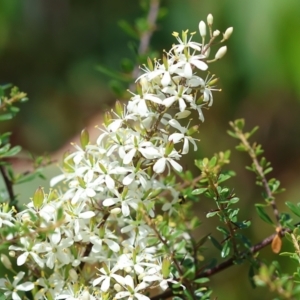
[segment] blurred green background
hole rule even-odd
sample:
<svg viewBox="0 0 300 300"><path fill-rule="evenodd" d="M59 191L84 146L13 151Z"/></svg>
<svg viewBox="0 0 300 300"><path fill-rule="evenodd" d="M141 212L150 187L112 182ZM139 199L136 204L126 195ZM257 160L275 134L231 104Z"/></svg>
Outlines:
<svg viewBox="0 0 300 300"><path fill-rule="evenodd" d="M198 22L210 13L214 14L215 28L225 32L226 27L234 26L234 33L228 43L228 53L222 61L211 66L211 70L220 78L221 93L216 93L213 109L205 113L206 120L200 127L201 146L197 156L210 156L216 152L231 148L233 157L231 166L239 175L230 183L242 200L241 217L250 218L253 222L250 232L255 243L272 233L273 229L262 223L253 213L253 203L261 202L260 189L254 185L255 177L243 167L251 161L244 155L234 151L235 141L226 135L229 120L244 117L249 129L257 124L261 128L254 138L264 146L266 158L271 159L274 169L270 176L278 178L287 191L278 197L279 208L285 212L284 201L297 202L299 198L300 100L300 7L299 0L183 0L170 0L161 2L168 10L166 17L160 21L152 41L152 49L159 51L170 48L173 41L172 32L184 29L198 30ZM141 13L137 0L88 1L72 0L0 0L0 84L13 83L28 93L30 101L21 107L21 111L12 122L1 123L0 132L13 131L12 142L37 155L56 151L91 122L91 118L99 116L113 104L115 97L108 86L109 79L96 70L97 63L116 70L120 70L120 62L123 57L133 58L128 46L130 39L118 26L118 21L122 18L132 23ZM246 277L240 276L241 272L247 272L245 267L236 266L211 279L218 299L273 299L264 289L252 289ZM48 186L47 182L36 181L17 189L26 201L39 184ZM204 219L205 211L212 207L204 201L199 208L199 217L209 226ZM52 166L46 171L49 177L58 171ZM261 252L267 257L273 255L269 248ZM206 233L213 229L202 226L201 230ZM95 119L95 125L103 123L100 117Z"/></svg>

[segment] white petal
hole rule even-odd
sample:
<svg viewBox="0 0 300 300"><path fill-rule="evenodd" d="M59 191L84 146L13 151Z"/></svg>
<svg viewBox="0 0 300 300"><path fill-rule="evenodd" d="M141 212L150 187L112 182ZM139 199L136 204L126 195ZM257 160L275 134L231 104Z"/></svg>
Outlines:
<svg viewBox="0 0 300 300"><path fill-rule="evenodd" d="M19 266L23 265L26 261L29 254L29 252L25 252L19 256L17 260L17 265Z"/></svg>
<svg viewBox="0 0 300 300"><path fill-rule="evenodd" d="M158 174L163 173L165 169L166 165L166 160L165 158L161 158L154 164L153 168L154 172Z"/></svg>
<svg viewBox="0 0 300 300"><path fill-rule="evenodd" d="M193 60L192 63L194 65L199 69L204 71L207 70L208 67L207 64L200 60Z"/></svg>
<svg viewBox="0 0 300 300"><path fill-rule="evenodd" d="M85 219L89 219L95 216L95 213L92 211L87 211L79 214L79 218Z"/></svg>
<svg viewBox="0 0 300 300"><path fill-rule="evenodd" d="M115 183L113 179L108 175L106 175L105 180L106 186L110 189L114 189L115 185Z"/></svg>
<svg viewBox="0 0 300 300"><path fill-rule="evenodd" d="M110 278L108 277L106 277L103 282L101 286L101 290L104 292L105 292L109 289L110 283Z"/></svg>
<svg viewBox="0 0 300 300"><path fill-rule="evenodd" d="M66 178L64 174L63 174L56 176L51 179L50 182L50 186L52 187L56 185L58 183Z"/></svg>
<svg viewBox="0 0 300 300"><path fill-rule="evenodd" d="M111 240L105 239L105 242L108 246L113 252L117 252L121 249L120 248L119 244Z"/></svg>
<svg viewBox="0 0 300 300"><path fill-rule="evenodd" d="M171 82L171 77L169 73L170 72L165 72L161 80L161 84L164 86L166 86L170 84Z"/></svg>
<svg viewBox="0 0 300 300"><path fill-rule="evenodd" d="M124 217L126 217L130 215L130 210L128 205L126 204L128 203L122 203L122 213Z"/></svg>
<svg viewBox="0 0 300 300"><path fill-rule="evenodd" d="M25 291L29 291L33 289L34 288L34 284L31 282L26 282L24 283L23 283L17 286L16 289L18 290Z"/></svg>
<svg viewBox="0 0 300 300"><path fill-rule="evenodd" d="M104 206L111 206L115 204L117 202L118 202L116 198L108 198L104 200L103 203Z"/></svg>
<svg viewBox="0 0 300 300"><path fill-rule="evenodd" d="M136 152L136 149L134 148L132 149L126 153L123 159L123 163L126 164L130 164L128 163L132 162L132 160Z"/></svg>
<svg viewBox="0 0 300 300"><path fill-rule="evenodd" d="M181 172L182 172L182 168L183 169L181 165L175 161L171 159L169 161L172 166L176 171Z"/></svg>
<svg viewBox="0 0 300 300"><path fill-rule="evenodd" d="M169 107L177 100L176 96L172 96L163 100L163 105L167 106L165 107Z"/></svg>
<svg viewBox="0 0 300 300"><path fill-rule="evenodd" d="M122 182L124 185L129 185L131 184L135 177L135 173L131 173L125 177L124 178Z"/></svg>
<svg viewBox="0 0 300 300"><path fill-rule="evenodd" d="M184 67L184 76L187 78L191 78L193 74L192 72L192 68L190 64L191 63L186 63Z"/></svg>
<svg viewBox="0 0 300 300"><path fill-rule="evenodd" d="M180 112L185 111L186 105L185 101L181 98L179 100L179 110L182 111Z"/></svg>

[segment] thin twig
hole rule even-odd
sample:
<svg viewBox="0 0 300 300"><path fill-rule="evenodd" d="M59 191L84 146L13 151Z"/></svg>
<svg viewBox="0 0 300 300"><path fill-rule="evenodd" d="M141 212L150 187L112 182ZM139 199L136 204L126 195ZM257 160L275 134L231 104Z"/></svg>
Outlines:
<svg viewBox="0 0 300 300"><path fill-rule="evenodd" d="M196 279L202 278L205 277L210 277L236 264L234 263L237 257L231 257L231 258L227 260L212 268L206 270L202 272L198 275ZM274 237L278 234L276 233L269 236L260 242L253 246L247 251L243 252L239 257L243 259L244 259L248 256L253 254L259 251L265 247L271 244L274 238ZM165 292L155 296L151 297L151 300L167 299L168 298L174 295L172 290L167 290ZM293 230L287 229L280 231L279 236L283 237L285 233L290 232ZM299 225L300 223L296 223L295 226Z"/></svg>
<svg viewBox="0 0 300 300"><path fill-rule="evenodd" d="M160 0L150 0L150 4L149 11L147 16L147 20L148 26L149 29L141 34L140 41L138 49L138 55L142 55L146 53L148 50L150 42L152 35L156 28L156 22L160 5ZM136 64L132 73L132 78L137 78L139 74L140 70L138 64ZM134 83L130 85L130 90L134 90Z"/></svg>
<svg viewBox="0 0 300 300"><path fill-rule="evenodd" d="M0 165L0 171L4 181L6 188L7 191L9 196L10 202L12 204L14 203L15 197L13 189L13 185L11 181L8 177L6 173L6 171L3 165Z"/></svg>
<svg viewBox="0 0 300 300"><path fill-rule="evenodd" d="M257 156L254 150L250 145L248 141L245 137L243 133L235 127L234 128L235 130L238 136L238 137L241 141L246 147L249 154L254 164L259 176L260 177L263 184L265 190L269 199L271 200L270 203L272 207L275 218L279 227L280 227L280 218L278 209L272 192L269 186L268 182L261 166L257 158Z"/></svg>

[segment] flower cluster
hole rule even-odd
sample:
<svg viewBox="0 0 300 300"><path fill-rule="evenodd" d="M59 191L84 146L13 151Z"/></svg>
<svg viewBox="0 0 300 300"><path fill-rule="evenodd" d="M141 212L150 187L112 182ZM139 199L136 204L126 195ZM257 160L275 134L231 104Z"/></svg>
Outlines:
<svg viewBox="0 0 300 300"><path fill-rule="evenodd" d="M158 287L164 290L171 284L185 285L179 279L181 274L173 260L173 253L182 253L188 258L191 240L189 235L179 226L172 225L172 220L180 221L178 212L180 205L181 195L171 175L184 170L179 159L190 152L190 147L197 151L197 140L194 136L199 126L198 119L193 126L192 111L196 111L199 120L204 121L203 108L213 105L213 92L216 78L206 73L209 63L219 59L226 53L226 46L221 47L217 52L214 59L209 59L210 49L220 32L212 30L213 17L209 15L207 21L210 39L206 43L206 24L201 20L199 28L202 39L200 43L193 41L194 33L182 32L181 36L177 33L173 33L177 41L170 51L165 53L162 60L148 60L147 64L141 69L145 72L137 79L137 89L126 106L117 101L115 111L105 113L104 126L95 144L90 143L87 131L82 131L81 146L75 145L76 151L64 157L63 174L51 180L52 186L63 180L65 186L61 191L52 190L48 195L39 187L26 210L14 215L9 212L1 213L0 226L9 226L19 224L19 231L6 236L11 240L9 248L11 257L16 257L17 266L26 266L26 272L19 273L11 284L8 278L0 280L0 289L15 299L21 299L20 292L32 290L35 300L46 299L149 299L148 293L150 288ZM9 258L2 254L2 262L7 268L12 269ZM227 40L232 32L232 28L228 28L224 34L221 42Z"/></svg>

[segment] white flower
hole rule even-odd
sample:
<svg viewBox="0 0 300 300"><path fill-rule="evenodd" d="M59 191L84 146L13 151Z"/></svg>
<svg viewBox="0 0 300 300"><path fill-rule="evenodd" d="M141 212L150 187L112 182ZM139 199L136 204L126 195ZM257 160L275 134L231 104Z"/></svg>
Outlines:
<svg viewBox="0 0 300 300"><path fill-rule="evenodd" d="M194 148L194 152L195 151L197 150L197 146L194 138L190 137L192 136L184 135L187 133L188 129L188 127L182 127L178 121L174 119L173 119L169 121L169 124L173 127L177 129L181 133L174 133L169 136L169 141L173 141L174 143L175 144L183 140L183 148L181 153L183 154L187 154L189 151L189 142L193 144Z"/></svg>
<svg viewBox="0 0 300 300"><path fill-rule="evenodd" d="M21 300L21 298L18 294L18 291L29 291L33 289L34 288L34 284L33 283L28 281L23 283L19 283L23 278L25 274L25 272L19 272L14 278L12 284L8 278L5 279L3 278L0 279L0 289L4 291L4 296L8 299L17 300Z"/></svg>
<svg viewBox="0 0 300 300"><path fill-rule="evenodd" d="M44 260L37 255L37 251L39 247L40 243L34 240L30 240L29 238L25 237L21 237L20 240L21 245L23 245L23 247L16 246L12 245L8 248L11 250L19 251L23 252L19 257L18 255L17 264L19 266L24 265L27 260L28 256L31 256L33 260L37 263L40 268L44 268Z"/></svg>
<svg viewBox="0 0 300 300"><path fill-rule="evenodd" d="M97 253L101 252L103 248L103 244L105 244L114 252L118 252L120 249L120 247L118 243L112 240L118 238L107 229L106 227L104 231L101 227L100 229L100 233L103 232L104 236L100 236L100 234L96 232L94 232L94 234L90 236L90 241L93 245L92 250L93 253Z"/></svg>
<svg viewBox="0 0 300 300"><path fill-rule="evenodd" d="M111 281L113 278L115 283L116 282L122 285L124 284L124 278L121 276L117 274L114 273L119 270L119 269L118 265L115 265L111 270L110 267L110 261L108 265L108 267L105 263L105 267L99 270L101 274L100 277L96 278L93 282L93 286L95 286L101 283L102 281L101 288L100 288L103 292L107 292L110 287L111 283Z"/></svg>
<svg viewBox="0 0 300 300"><path fill-rule="evenodd" d="M132 277L128 275L124 278L124 285L127 290L128 291L123 291L119 292L115 295L115 299L127 298L128 300L132 300L136 298L136 299L141 300L149 300L151 299L143 294L139 293L139 291L144 290L147 286L148 285L144 282L141 283L136 286L134 286L134 282Z"/></svg>

